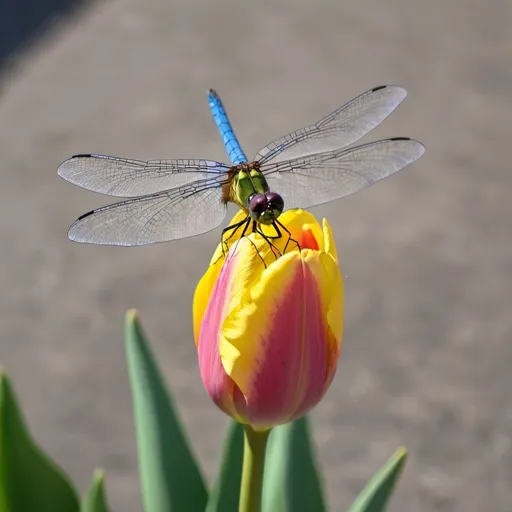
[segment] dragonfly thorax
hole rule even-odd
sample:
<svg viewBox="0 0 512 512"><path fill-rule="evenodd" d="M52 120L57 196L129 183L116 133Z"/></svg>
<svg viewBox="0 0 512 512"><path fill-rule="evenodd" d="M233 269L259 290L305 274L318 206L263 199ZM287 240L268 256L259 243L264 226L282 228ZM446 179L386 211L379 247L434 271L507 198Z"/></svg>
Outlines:
<svg viewBox="0 0 512 512"><path fill-rule="evenodd" d="M274 192L269 192L265 193L256 193L249 197L247 204L247 208L252 219L259 223L269 225L273 223L282 213L284 208L284 200L280 195Z"/></svg>
<svg viewBox="0 0 512 512"><path fill-rule="evenodd" d="M272 224L282 212L284 208L284 201L280 195L270 191L266 180L263 174L260 170L260 166L258 162L240 164L231 168L232 175L229 196L229 200L235 202L241 208L255 221L262 224Z"/></svg>

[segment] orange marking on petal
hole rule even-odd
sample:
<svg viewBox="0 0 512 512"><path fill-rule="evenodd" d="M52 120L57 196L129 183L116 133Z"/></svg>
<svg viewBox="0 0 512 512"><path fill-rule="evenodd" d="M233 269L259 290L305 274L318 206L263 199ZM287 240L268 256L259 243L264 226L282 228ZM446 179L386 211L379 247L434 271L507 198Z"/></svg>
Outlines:
<svg viewBox="0 0 512 512"><path fill-rule="evenodd" d="M301 232L298 242L301 249L306 249L319 250L319 246L317 240L312 231L312 230L306 227Z"/></svg>

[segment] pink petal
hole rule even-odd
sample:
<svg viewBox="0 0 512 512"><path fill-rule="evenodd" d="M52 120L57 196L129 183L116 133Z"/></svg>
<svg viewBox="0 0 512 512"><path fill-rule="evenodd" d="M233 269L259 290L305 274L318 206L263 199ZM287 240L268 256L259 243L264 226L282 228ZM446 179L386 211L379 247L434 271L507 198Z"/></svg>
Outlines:
<svg viewBox="0 0 512 512"><path fill-rule="evenodd" d="M261 352L263 360L257 361L258 372L254 377L251 391L245 398L238 393L235 397L235 406L247 419L250 424L258 426L270 426L286 422L296 415L298 411L307 411L318 402L324 393L326 381L329 371L329 359L327 333L318 286L313 274L300 256L290 261L289 265L294 265L293 275L286 290L279 290L279 298L275 302L274 312L268 323L260 342L264 348Z"/></svg>

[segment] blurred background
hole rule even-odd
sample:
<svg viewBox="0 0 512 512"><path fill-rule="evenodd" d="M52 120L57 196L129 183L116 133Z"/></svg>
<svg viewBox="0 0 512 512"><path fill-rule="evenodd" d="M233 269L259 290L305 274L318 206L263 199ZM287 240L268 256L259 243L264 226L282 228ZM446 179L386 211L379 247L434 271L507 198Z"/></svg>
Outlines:
<svg viewBox="0 0 512 512"><path fill-rule="evenodd" d="M227 419L209 401L199 379L191 326L191 298L221 233L219 229L201 237L148 247L127 249L74 244L65 237L68 226L79 215L110 200L65 183L55 174L58 164L73 153L94 152L136 158L210 158L228 161L207 106L206 90L213 86L221 94L248 157L279 135L314 122L358 94L378 84L397 83L409 90L408 100L368 138L412 136L427 145L426 155L403 173L351 197L312 210L317 217L327 216L335 231L346 287L346 314L343 355L330 392L311 417L331 510L345 510L370 475L402 444L411 455L390 509L407 511L503 512L512 511L512 297L511 190L510 154L512 109L512 3L508 0L405 1L343 0L234 2L197 0L13 1L1 2L0 31L0 175L0 288L0 363L8 369L35 437L85 491L95 466L106 468L108 495L114 511L141 511L131 402L122 338L124 311L137 308L208 478L214 474Z"/></svg>

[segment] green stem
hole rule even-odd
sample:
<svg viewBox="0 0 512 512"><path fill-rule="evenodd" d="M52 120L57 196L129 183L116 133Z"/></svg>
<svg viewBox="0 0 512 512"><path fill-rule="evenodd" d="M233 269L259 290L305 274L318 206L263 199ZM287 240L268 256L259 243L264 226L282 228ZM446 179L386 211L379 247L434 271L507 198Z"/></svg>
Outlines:
<svg viewBox="0 0 512 512"><path fill-rule="evenodd" d="M261 512L261 504L263 480L266 446L268 437L270 430L259 432L255 431L249 425L244 425L244 452L240 499L239 512Z"/></svg>

